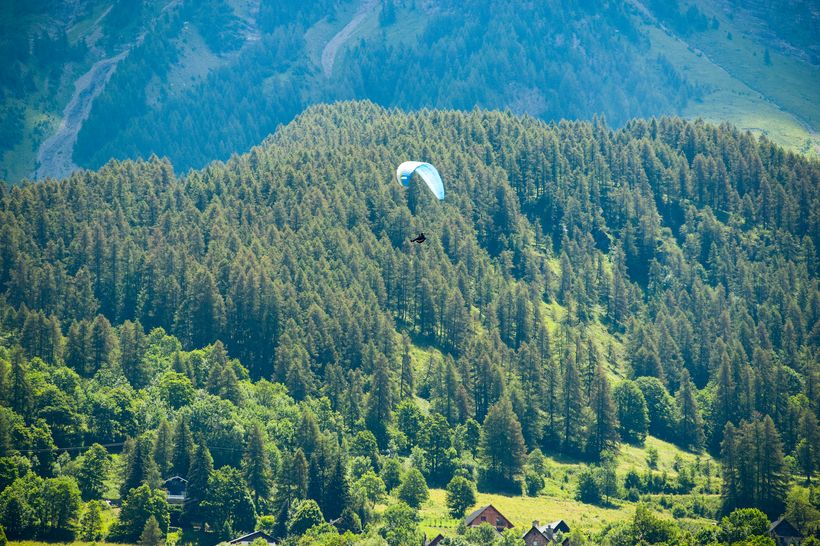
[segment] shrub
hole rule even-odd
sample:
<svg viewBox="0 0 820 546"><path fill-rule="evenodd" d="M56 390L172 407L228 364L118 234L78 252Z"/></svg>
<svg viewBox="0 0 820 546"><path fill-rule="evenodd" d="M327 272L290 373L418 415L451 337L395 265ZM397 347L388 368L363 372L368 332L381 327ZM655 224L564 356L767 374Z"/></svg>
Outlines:
<svg viewBox="0 0 820 546"><path fill-rule="evenodd" d="M418 469L413 468L406 473L398 489L397 495L399 499L403 501L408 505L414 508L418 508L429 496L428 488L424 477Z"/></svg>
<svg viewBox="0 0 820 546"><path fill-rule="evenodd" d="M599 485L593 473L590 469L585 469L578 474L578 482L576 494L576 499L589 504L597 504L601 502L601 493Z"/></svg>
<svg viewBox="0 0 820 546"><path fill-rule="evenodd" d="M446 500L449 511L452 517L459 518L463 516L468 508L476 503L476 496L475 487L473 483L465 478L456 476L452 479L447 486L447 491Z"/></svg>
<svg viewBox="0 0 820 546"><path fill-rule="evenodd" d="M543 489L545 485L544 478L539 474L532 470L528 470L525 475L525 486L527 495L533 497L537 496Z"/></svg>

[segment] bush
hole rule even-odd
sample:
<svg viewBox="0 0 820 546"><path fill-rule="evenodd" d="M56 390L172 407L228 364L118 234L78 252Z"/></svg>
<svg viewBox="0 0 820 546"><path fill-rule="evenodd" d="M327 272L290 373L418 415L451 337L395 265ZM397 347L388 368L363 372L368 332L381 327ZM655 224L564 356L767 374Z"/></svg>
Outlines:
<svg viewBox="0 0 820 546"><path fill-rule="evenodd" d="M769 523L768 517L761 510L754 508L744 508L742 509L736 509L727 516L723 517L720 524L721 530L721 539L731 544L737 542L741 542L752 537L765 535L768 531Z"/></svg>
<svg viewBox="0 0 820 546"><path fill-rule="evenodd" d="M590 469L584 469L578 476L578 482L576 494L576 499L589 504L599 504L602 497L600 487L593 473Z"/></svg>
<svg viewBox="0 0 820 546"><path fill-rule="evenodd" d="M391 491L401 483L401 461L397 458L389 458L382 462L382 467L380 475L388 490Z"/></svg>
<svg viewBox="0 0 820 546"><path fill-rule="evenodd" d="M452 479L447 486L447 494L446 499L448 510L452 517L457 518L464 516L466 510L476 502L476 496L475 487L473 483L465 478L456 476Z"/></svg>
<svg viewBox="0 0 820 546"><path fill-rule="evenodd" d="M292 535L302 535L309 529L314 526L324 522L324 518L320 509L315 500L311 499L300 501L293 514L289 519L288 524L288 532Z"/></svg>
<svg viewBox="0 0 820 546"><path fill-rule="evenodd" d="M687 511L685 507L680 504L675 504L672 508L672 514L675 519L679 519L683 518L687 516Z"/></svg>
<svg viewBox="0 0 820 546"><path fill-rule="evenodd" d="M543 489L545 485L544 478L539 474L531 470L528 470L525 475L525 486L527 495L533 497L537 496Z"/></svg>
<svg viewBox="0 0 820 546"><path fill-rule="evenodd" d="M418 469L413 468L406 473L398 489L397 495L399 499L403 501L408 505L414 508L418 508L429 496L428 488L424 477Z"/></svg>

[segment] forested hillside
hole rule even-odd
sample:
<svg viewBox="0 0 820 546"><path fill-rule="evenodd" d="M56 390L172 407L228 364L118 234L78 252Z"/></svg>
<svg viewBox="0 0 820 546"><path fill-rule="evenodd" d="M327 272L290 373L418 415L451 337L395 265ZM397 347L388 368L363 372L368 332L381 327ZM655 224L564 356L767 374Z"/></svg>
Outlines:
<svg viewBox="0 0 820 546"><path fill-rule="evenodd" d="M803 2L785 0L763 6L753 2L704 0L627 2L490 0L466 3L449 0L350 0L302 2L295 0L41 0L0 5L0 50L8 60L0 71L0 177L16 183L25 178L63 177L78 167L98 168L110 159L169 157L178 174L248 149L313 103L364 98L385 106L407 108L508 109L547 120L604 118L616 128L632 118L674 114L735 123L808 155L816 155L820 72L817 66L816 13Z"/></svg>
<svg viewBox="0 0 820 546"><path fill-rule="evenodd" d="M400 111L358 102L312 107L251 152L177 178L167 160L109 162L99 170L0 191L0 285L3 289L0 364L0 522L10 538L100 538L129 541L180 526L183 539L216 542L260 527L295 544L417 544L420 507L431 511L426 489L447 486L453 518L475 503L475 492L560 496L578 504L577 512L542 515L569 520L576 540L632 545L652 527L656 543L697 544L735 540L746 516L759 523L762 513L742 513L716 527L706 522L738 508L757 508L774 518L786 511L807 534L817 528L816 491L796 487L815 479L820 443L817 427L820 296L817 258L820 165L732 128L665 118L609 129L602 121L553 124L496 112ZM447 184L447 199L441 203L414 184L406 191L393 179L396 165L409 157L435 163ZM631 512L640 500L634 519L585 529L579 514L594 503ZM160 482L176 474L189 479L189 503L169 509ZM693 453L662 472L658 469L658 438ZM636 472L634 450L651 437L646 472ZM678 525L650 514L674 502ZM120 511L101 510L100 498L123 500ZM428 235L423 246L408 243L419 230ZM469 533L462 539L480 545L487 540ZM709 467L710 455L721 459L721 469ZM351 534L338 536L324 519ZM514 545L521 527L503 539Z"/></svg>

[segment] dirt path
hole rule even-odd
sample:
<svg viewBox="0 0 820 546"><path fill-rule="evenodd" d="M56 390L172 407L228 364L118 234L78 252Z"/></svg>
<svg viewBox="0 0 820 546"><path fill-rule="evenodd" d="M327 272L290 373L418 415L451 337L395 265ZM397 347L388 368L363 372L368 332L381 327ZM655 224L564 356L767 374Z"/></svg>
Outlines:
<svg viewBox="0 0 820 546"><path fill-rule="evenodd" d="M133 42L126 45L124 50L116 55L98 61L85 73L75 81L73 95L63 111L61 122L56 132L41 143L38 150L36 167L33 178L38 179L49 177L59 178L66 177L79 167L73 163L73 151L82 125L89 115L94 101L104 88L120 61L126 57L134 47L141 45L147 33L156 24L154 19L149 29L142 32ZM171 0L158 12L161 14L179 4L182 0ZM96 20L90 32L98 30L99 25L107 11Z"/></svg>
<svg viewBox="0 0 820 546"><path fill-rule="evenodd" d="M363 0L363 1L353 18L335 35L331 39L325 46L321 55L321 61L323 72L326 77L330 77L332 74L334 62L339 49L346 43L368 14L376 8L378 0Z"/></svg>
<svg viewBox="0 0 820 546"><path fill-rule="evenodd" d="M78 168L72 161L73 149L82 124L89 115L94 99L98 96L113 73L119 61L127 55L128 49L115 56L101 60L94 64L89 71L76 80L74 93L64 110L61 122L56 132L42 143L38 151L37 166L34 178L39 179L48 177L63 178Z"/></svg>

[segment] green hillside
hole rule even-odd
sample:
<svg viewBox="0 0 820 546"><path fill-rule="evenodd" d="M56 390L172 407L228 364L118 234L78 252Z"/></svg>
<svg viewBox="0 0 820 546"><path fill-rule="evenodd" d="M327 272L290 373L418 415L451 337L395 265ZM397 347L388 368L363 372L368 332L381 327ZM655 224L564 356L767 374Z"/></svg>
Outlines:
<svg viewBox="0 0 820 546"><path fill-rule="evenodd" d="M167 534L182 543L216 543L262 527L285 544L416 545L424 532L445 530L456 544L521 544L519 530L534 519L570 521L575 542L631 546L645 535L651 544L724 544L735 538L758 540L771 518L787 513L807 534L817 530L814 484L820 447L817 388L820 295L817 258L820 163L731 127L667 118L631 122L618 130L600 121L552 123L493 111L387 110L368 101L313 106L248 153L178 178L166 160L114 162L61 179L0 188L0 522L9 539L138 541ZM397 185L394 167L409 157L430 160L446 180L447 199L437 201L421 184ZM455 526L463 510L491 501L519 528L502 538ZM166 502L162 479L185 475L191 502L180 508ZM444 490L450 487L461 502L450 517ZM408 242L421 230L429 239L421 245ZM112 510L101 499L123 503Z"/></svg>
<svg viewBox="0 0 820 546"><path fill-rule="evenodd" d="M615 127L631 118L677 114L717 122L727 121L804 154L817 155L818 77L814 12L800 1L784 1L780 11L750 2L581 2L496 0L465 5L449 1L349 0L326 2L207 0L154 0L136 3L123 0L48 1L10 4L0 8L1 47L9 61L0 74L0 176L15 183L26 177L65 176L78 166L98 168L111 158L168 157L180 173L248 149L311 104L342 99L368 99L385 106L408 108L498 108L551 120L588 119L601 114ZM777 14L784 11L797 14L784 20Z"/></svg>

